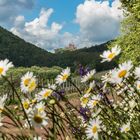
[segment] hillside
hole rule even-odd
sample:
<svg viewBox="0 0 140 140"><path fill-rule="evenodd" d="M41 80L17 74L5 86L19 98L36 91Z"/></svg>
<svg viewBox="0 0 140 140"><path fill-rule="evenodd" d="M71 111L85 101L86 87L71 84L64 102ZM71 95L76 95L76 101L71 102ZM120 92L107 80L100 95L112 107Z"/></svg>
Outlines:
<svg viewBox="0 0 140 140"><path fill-rule="evenodd" d="M57 54L56 53L55 59L56 57L55 65L59 65L57 66L64 67L69 66L74 69L78 67L80 63L81 64L84 66L87 66L91 68L96 68L97 71L101 71L106 70L113 68L116 64L115 60L110 63L101 63L101 60L100 55L103 51L107 49L107 45L111 42L108 42L100 45L93 46L89 48L78 49L78 50L70 52L71 51L67 51L63 53Z"/></svg>
<svg viewBox="0 0 140 140"><path fill-rule="evenodd" d="M0 58L2 59L7 58L11 60L14 64L16 66L31 66L35 65L42 66L51 66L53 54L50 53L29 43L18 37L14 35L10 32L0 27Z"/></svg>
<svg viewBox="0 0 140 140"><path fill-rule="evenodd" d="M89 48L78 49L78 50L71 52L67 51L63 53L54 54L40 48L32 44L27 42L20 38L14 35L10 32L0 27L0 59L4 59L7 58L14 63L15 66L22 66L27 67L36 65L37 66L46 66L50 67L55 66L59 66L63 68L67 66L71 67L73 69L77 68L79 64L81 64L85 66L88 66L92 68L96 68L98 71L110 69L111 67L115 65L115 62L113 62L109 65L100 63L101 59L99 56L106 48L107 50L107 45L108 43L103 44L94 46Z"/></svg>

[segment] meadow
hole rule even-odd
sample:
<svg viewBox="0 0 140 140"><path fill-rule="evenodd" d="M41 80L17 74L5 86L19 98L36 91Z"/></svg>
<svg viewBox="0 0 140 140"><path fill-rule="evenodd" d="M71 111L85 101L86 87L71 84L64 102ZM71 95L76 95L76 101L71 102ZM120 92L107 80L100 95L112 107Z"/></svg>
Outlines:
<svg viewBox="0 0 140 140"><path fill-rule="evenodd" d="M0 61L1 75L1 81L3 88L3 94L1 94L1 101L0 105L1 113L1 137L4 139L25 139L29 140L34 139L46 139L51 140L62 139L75 139L79 140L94 139L140 139L139 119L140 117L140 106L139 102L140 94L140 67L135 67L131 60L118 65L118 67L106 72L96 74L96 69L88 70L83 68L79 69L81 86L77 84L73 77L76 77L71 72L70 68L62 69L56 67L56 70L52 70L44 68L43 74L40 68L36 67L30 68L16 68L9 70L14 65L7 59ZM102 59L102 63L106 61L109 62L122 52L119 46L115 46L110 50L106 50L100 56ZM49 71L51 71L52 79L55 77L55 81L51 82L47 80L44 81L42 78L50 77ZM66 94L66 88L69 84L75 89L71 95L69 89ZM11 71L13 75L11 77ZM15 82L13 78L16 78Z"/></svg>
<svg viewBox="0 0 140 140"><path fill-rule="evenodd" d="M91 49L83 49L72 52L61 53L56 55L49 53L47 57L45 50L36 48L33 44L31 49L29 52L33 49L35 53L34 58L27 63L27 59L30 57L30 53L24 57L24 50L21 46L20 55L21 59L15 58L13 54L7 55L6 48L10 49L10 53L12 49L8 44L8 48L4 47L6 39L5 35L1 41L3 45L2 56L0 62L0 140L140 140L140 21L140 0L127 0L129 1L121 0L124 16L121 24L122 32L119 37L109 43L107 48L105 47L101 53L99 48L97 52L90 53ZM19 54L18 47L15 42L23 43L28 53L30 44L18 39L20 38L14 36L12 41L8 40L11 44L16 46L16 56ZM21 60L23 66L27 66L38 63L38 66L26 67L18 67ZM56 66L50 68L46 67L46 63L49 66L53 64L60 64L63 68ZM77 67L80 58L85 66L80 65L79 69L73 69ZM7 57L10 56L18 65L14 67L13 62ZM65 58L70 58L72 55L71 59L62 59L65 53ZM99 73L98 70L107 70ZM73 61L76 55L77 61ZM39 61L40 57L45 59L40 61ZM92 59L95 54L96 60ZM88 65L87 59L91 63ZM69 63L68 68L67 63ZM105 68L110 68L109 70Z"/></svg>

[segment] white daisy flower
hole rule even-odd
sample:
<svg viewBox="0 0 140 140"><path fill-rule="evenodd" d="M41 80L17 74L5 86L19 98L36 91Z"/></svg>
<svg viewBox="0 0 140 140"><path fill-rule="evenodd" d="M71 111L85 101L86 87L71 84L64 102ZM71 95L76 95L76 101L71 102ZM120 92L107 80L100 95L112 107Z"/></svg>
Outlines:
<svg viewBox="0 0 140 140"><path fill-rule="evenodd" d="M22 104L27 114L28 113L33 109L30 107L30 101L27 99L22 99Z"/></svg>
<svg viewBox="0 0 140 140"><path fill-rule="evenodd" d="M115 57L120 54L121 50L119 46L115 45L117 46L114 47L110 50L104 51L102 55L99 56L103 58L104 59L100 62L105 62L105 61L109 62Z"/></svg>
<svg viewBox="0 0 140 140"><path fill-rule="evenodd" d="M90 94L86 94L80 98L81 104L82 107L86 107L88 103Z"/></svg>
<svg viewBox="0 0 140 140"><path fill-rule="evenodd" d="M3 76L1 75L5 76L7 71L8 71L9 68L13 67L13 65L11 61L10 63L8 59L4 59L6 60L1 60L0 63L0 76Z"/></svg>
<svg viewBox="0 0 140 140"><path fill-rule="evenodd" d="M22 75L21 82L21 91L24 93L30 92L34 91L37 85L37 81L35 76L34 76L32 72L27 72L23 77Z"/></svg>
<svg viewBox="0 0 140 140"><path fill-rule="evenodd" d="M35 107L38 111L39 112L45 111L45 103L41 102L39 103L37 103Z"/></svg>
<svg viewBox="0 0 140 140"><path fill-rule="evenodd" d="M123 64L119 64L119 68L117 69L112 70L111 79L110 77L110 82L115 83L121 83L123 79L128 77L130 73L130 69L131 70L133 66L131 61L127 61L129 62L124 62Z"/></svg>
<svg viewBox="0 0 140 140"><path fill-rule="evenodd" d="M101 130L101 126L99 125L101 125L101 121L98 119L95 119L91 120L86 130L86 134L88 139L98 139L98 132L102 131Z"/></svg>
<svg viewBox="0 0 140 140"><path fill-rule="evenodd" d="M67 68L62 71L60 75L57 76L55 80L56 80L56 84L62 85L61 84L65 82L66 82L66 81L70 75L70 68L67 67Z"/></svg>
<svg viewBox="0 0 140 140"><path fill-rule="evenodd" d="M125 62L121 64L119 64L119 75L120 79L122 77L126 77L130 74L128 73L132 68L133 66L132 61L128 61L126 62Z"/></svg>
<svg viewBox="0 0 140 140"><path fill-rule="evenodd" d="M130 122L129 122L126 124L122 125L121 130L121 132L123 132L127 133L130 129Z"/></svg>
<svg viewBox="0 0 140 140"><path fill-rule="evenodd" d="M140 79L140 66L138 67L136 67L134 73L136 77L136 78Z"/></svg>
<svg viewBox="0 0 140 140"><path fill-rule="evenodd" d="M109 72L105 73L105 75L101 76L101 79L103 83L105 83L109 82L111 77L112 71L111 69Z"/></svg>
<svg viewBox="0 0 140 140"><path fill-rule="evenodd" d="M7 95L2 95L4 96L0 97L0 113L3 111L6 99L7 99Z"/></svg>
<svg viewBox="0 0 140 140"><path fill-rule="evenodd" d="M81 82L84 83L90 80L93 80L94 77L93 77L96 72L95 70L92 70L89 72L81 78Z"/></svg>
<svg viewBox="0 0 140 140"><path fill-rule="evenodd" d="M97 95L93 95L91 100L90 100L88 104L89 108L93 108L98 104L101 99L101 96Z"/></svg>
<svg viewBox="0 0 140 140"><path fill-rule="evenodd" d="M43 89L42 91L37 94L37 98L38 100L47 99L50 95L51 97L51 95L53 92L53 90L49 89Z"/></svg>
<svg viewBox="0 0 140 140"><path fill-rule="evenodd" d="M56 90L57 86L54 84L48 84L48 88L54 90Z"/></svg>
<svg viewBox="0 0 140 140"><path fill-rule="evenodd" d="M39 110L35 108L35 111L34 109L31 113L30 111L29 117L30 123L31 121L32 126L37 127L46 126L48 123L48 117L47 117L45 112L43 111L37 111Z"/></svg>
<svg viewBox="0 0 140 140"><path fill-rule="evenodd" d="M139 90L140 92L140 81L137 81L135 82L137 90Z"/></svg>

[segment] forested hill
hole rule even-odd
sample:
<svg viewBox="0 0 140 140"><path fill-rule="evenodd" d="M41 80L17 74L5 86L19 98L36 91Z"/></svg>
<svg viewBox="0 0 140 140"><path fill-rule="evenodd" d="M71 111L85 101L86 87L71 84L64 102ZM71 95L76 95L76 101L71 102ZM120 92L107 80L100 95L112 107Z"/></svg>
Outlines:
<svg viewBox="0 0 140 140"><path fill-rule="evenodd" d="M2 59L7 58L11 60L14 64L16 66L34 66L32 65L44 66L46 65L51 66L53 54L50 53L40 48L35 46L14 35L10 32L0 27L0 58Z"/></svg>
<svg viewBox="0 0 140 140"><path fill-rule="evenodd" d="M55 58L57 59L57 60L55 64L55 65L59 65L61 67L65 67L66 64L72 68L74 69L80 65L78 64L82 64L83 66L87 66L91 68L96 68L97 71L107 70L113 68L115 65L116 67L116 62L114 61L110 63L101 63L100 53L101 55L103 51L107 49L107 45L111 42L107 42L109 43L105 43L100 45L93 46L89 48L78 49L78 50L72 52L68 51L63 53L58 54L57 53Z"/></svg>
<svg viewBox="0 0 140 140"><path fill-rule="evenodd" d="M88 48L79 49L75 51L69 52L71 51L66 51L62 53L60 53L54 54L40 48L32 44L27 42L20 38L14 35L10 32L0 27L0 59L4 59L7 58L14 63L15 66L22 66L27 67L36 65L37 66L49 66L47 67L55 66L59 66L63 68L67 66L71 67L74 69L80 64L91 67L91 68L95 68L95 66L98 71L103 70L110 69L115 63L116 62L112 62L112 63L108 65L104 64L101 64L100 61L101 60L99 56L106 48L107 50L107 43L100 45L95 46Z"/></svg>

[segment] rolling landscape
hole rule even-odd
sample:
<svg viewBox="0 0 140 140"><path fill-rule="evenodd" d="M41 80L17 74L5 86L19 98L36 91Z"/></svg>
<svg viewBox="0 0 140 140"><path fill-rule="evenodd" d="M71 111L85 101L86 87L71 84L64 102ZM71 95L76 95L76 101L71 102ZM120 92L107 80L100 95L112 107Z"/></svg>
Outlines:
<svg viewBox="0 0 140 140"><path fill-rule="evenodd" d="M140 0L63 0L0 0L0 140L140 140Z"/></svg>
<svg viewBox="0 0 140 140"><path fill-rule="evenodd" d="M100 45L93 46L88 48L84 48L73 51L65 51L61 53L52 53L38 47L32 44L27 42L3 28L1 26L0 29L0 58L3 59L8 58L9 60L13 62L13 64L17 67L21 66L25 67L38 66L42 67L46 66L47 67L58 66L63 68L67 67L67 66L72 68L72 70L75 70L76 69L78 65L86 66L90 68L90 69L95 68L98 70L96 71L102 71L111 69L114 65L115 67L116 62L112 61L110 65L106 65L106 63L102 64L99 62L101 61L100 54L105 50L107 50L107 46L108 46L110 42L105 43Z"/></svg>

